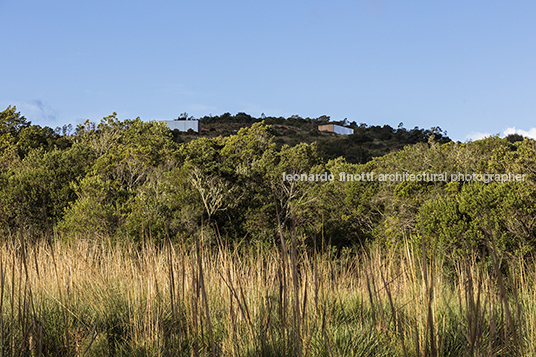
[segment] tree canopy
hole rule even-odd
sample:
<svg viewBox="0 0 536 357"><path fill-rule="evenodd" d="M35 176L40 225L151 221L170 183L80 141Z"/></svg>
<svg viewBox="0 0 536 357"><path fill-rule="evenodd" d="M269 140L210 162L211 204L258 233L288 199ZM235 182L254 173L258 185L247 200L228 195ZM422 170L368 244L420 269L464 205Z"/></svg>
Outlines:
<svg viewBox="0 0 536 357"><path fill-rule="evenodd" d="M335 245L342 246L374 241L387 246L416 241L423 236L439 249L452 253L463 249L484 250L487 241L512 254L525 254L534 248L536 224L534 220L536 160L536 144L535 140L492 137L469 143L452 142L439 127L428 130L354 125L355 134L330 141L306 141L291 145L278 145L275 126L281 119L265 117L263 122L241 112L231 119L248 124L229 136L199 136L187 142L179 142L165 124L138 119L120 121L114 112L97 123L87 121L73 131L31 125L14 107L8 107L0 116L0 234L7 240L20 228L30 232L38 239L45 231L64 239L111 237L118 240L170 239L175 240L189 239L205 224L215 225L226 239L270 245L278 238L278 225L303 236L305 244L320 236ZM284 119L303 126L329 121L329 116L313 119L296 117ZM523 180L482 180L483 175L499 175L525 175ZM389 142L385 155L373 155L372 147ZM444 174L445 180L422 179L424 174ZM452 180L453 174L468 175L482 179ZM380 180L381 175L397 175L406 179ZM214 117L204 117L202 121L215 123ZM231 120L228 112L217 120ZM407 178L420 176L421 180Z"/></svg>

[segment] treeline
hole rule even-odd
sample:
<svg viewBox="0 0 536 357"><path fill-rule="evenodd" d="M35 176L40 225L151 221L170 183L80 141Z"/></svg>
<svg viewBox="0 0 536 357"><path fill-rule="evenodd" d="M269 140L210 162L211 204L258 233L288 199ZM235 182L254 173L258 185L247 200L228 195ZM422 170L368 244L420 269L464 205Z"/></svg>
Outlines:
<svg viewBox="0 0 536 357"><path fill-rule="evenodd" d="M204 225L215 224L224 239L269 245L278 239L278 227L294 231L309 245L319 236L339 247L373 241L388 246L420 240L423 235L434 246L447 252L466 249L485 250L490 243L501 250L517 254L527 254L533 249L536 225L534 218L536 193L534 184L536 145L532 139L514 142L496 137L469 143L445 142L437 130L419 138L419 142L396 152L358 164L348 162L344 156L328 157L315 142L277 148L270 126L258 121L228 137L201 137L186 143L176 143L168 127L158 122L144 122L139 119L119 121L114 113L97 124L86 121L71 133L69 128L54 130L33 126L11 106L0 115L0 234L7 240L21 230L37 238L52 233L64 239L111 237L118 240L187 240L196 235ZM392 174L397 173L418 174L431 173L496 174L525 174L524 182L408 181L340 181L341 174ZM333 174L333 180L288 181L283 176ZM389 135L401 135L398 128ZM211 229L204 236L210 241Z"/></svg>
<svg viewBox="0 0 536 357"><path fill-rule="evenodd" d="M416 127L410 130L403 127L403 123L400 123L399 127L395 129L388 125L381 126L368 126L364 124L354 127L354 134L345 136L338 136L332 140L319 142L319 150L325 158L332 159L343 156L350 163L359 164L363 164L377 157L393 152L400 151L404 146L420 143L427 143L432 137L435 142L442 144L452 141L440 127L434 127L430 129L424 129Z"/></svg>
<svg viewBox="0 0 536 357"><path fill-rule="evenodd" d="M261 122L272 127L272 133L276 138L275 142L280 148L285 142L281 137L291 137L290 143L303 142L317 142L320 154L325 158L332 159L344 156L349 163L363 164L378 156L382 156L388 153L398 151L405 146L428 141L430 137L434 136L434 140L440 143L445 143L451 141L446 132L439 127L428 129L416 127L407 130L401 122L396 129L388 125L378 126L363 123L358 124L354 121L350 122L346 119L338 121L332 119L328 116L324 115L317 118L303 118L297 115L286 118L261 115L261 117L257 118L245 113L240 112L235 115L228 113L218 116L205 116L199 119L204 125L225 124L233 124L250 125ZM327 134L318 132L318 126L329 123L344 126L354 129L354 135L343 136L332 134L326 138ZM180 119L188 118L187 113L183 113Z"/></svg>

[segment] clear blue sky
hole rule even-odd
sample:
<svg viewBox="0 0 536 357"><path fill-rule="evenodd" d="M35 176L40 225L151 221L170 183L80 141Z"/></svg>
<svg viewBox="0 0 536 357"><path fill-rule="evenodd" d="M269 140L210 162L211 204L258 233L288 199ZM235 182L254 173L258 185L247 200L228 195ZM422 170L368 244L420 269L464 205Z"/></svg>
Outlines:
<svg viewBox="0 0 536 357"><path fill-rule="evenodd" d="M213 114L245 112L254 115L318 117L325 114L336 120L347 119L361 123L397 126L402 121L407 128L441 126L453 139L462 141L486 133L504 135L505 130L529 130L535 126L536 112L536 1L457 0L395 1L382 0L330 1L170 1L164 0L144 1L0 0L0 45L0 111L13 104L34 124L56 126L71 123L75 125L87 119L96 121L116 110L121 119L139 117L144 120L177 118L184 111L195 117Z"/></svg>

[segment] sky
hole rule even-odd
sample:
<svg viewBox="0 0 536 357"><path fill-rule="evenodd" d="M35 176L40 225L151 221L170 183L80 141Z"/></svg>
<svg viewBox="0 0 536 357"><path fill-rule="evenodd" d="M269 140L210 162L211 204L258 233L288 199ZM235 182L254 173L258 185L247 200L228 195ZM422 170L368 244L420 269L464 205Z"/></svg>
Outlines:
<svg viewBox="0 0 536 357"><path fill-rule="evenodd" d="M0 111L13 104L33 124L55 127L70 123L75 126L88 119L96 122L115 111L120 119L139 117L143 120L174 119L184 112L195 117L243 112L253 115L317 117L328 114L333 120L345 119L368 124L428 128L440 126L454 141L476 140L486 135L518 133L536 138L536 1L456 0L397 1L381 0L235 1L99 0L87 1L47 0L0 0L0 45Z"/></svg>

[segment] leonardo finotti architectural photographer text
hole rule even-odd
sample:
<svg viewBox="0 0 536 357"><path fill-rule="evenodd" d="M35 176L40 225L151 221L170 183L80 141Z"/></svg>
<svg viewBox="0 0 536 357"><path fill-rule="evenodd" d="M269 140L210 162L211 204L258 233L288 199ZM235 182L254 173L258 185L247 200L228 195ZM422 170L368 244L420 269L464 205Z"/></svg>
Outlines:
<svg viewBox="0 0 536 357"><path fill-rule="evenodd" d="M325 182L337 180L343 182L351 182L356 181L371 182L375 181L382 182L402 182L406 181L421 182L481 182L485 183L496 182L524 182L526 178L526 174L521 174L505 173L501 174L493 173L450 173L445 172L441 173L430 173L426 172L416 173L400 172L392 173L385 173L365 172L354 174L342 172L336 175L326 172L319 174L288 174L283 172L283 181L295 182L300 181Z"/></svg>

